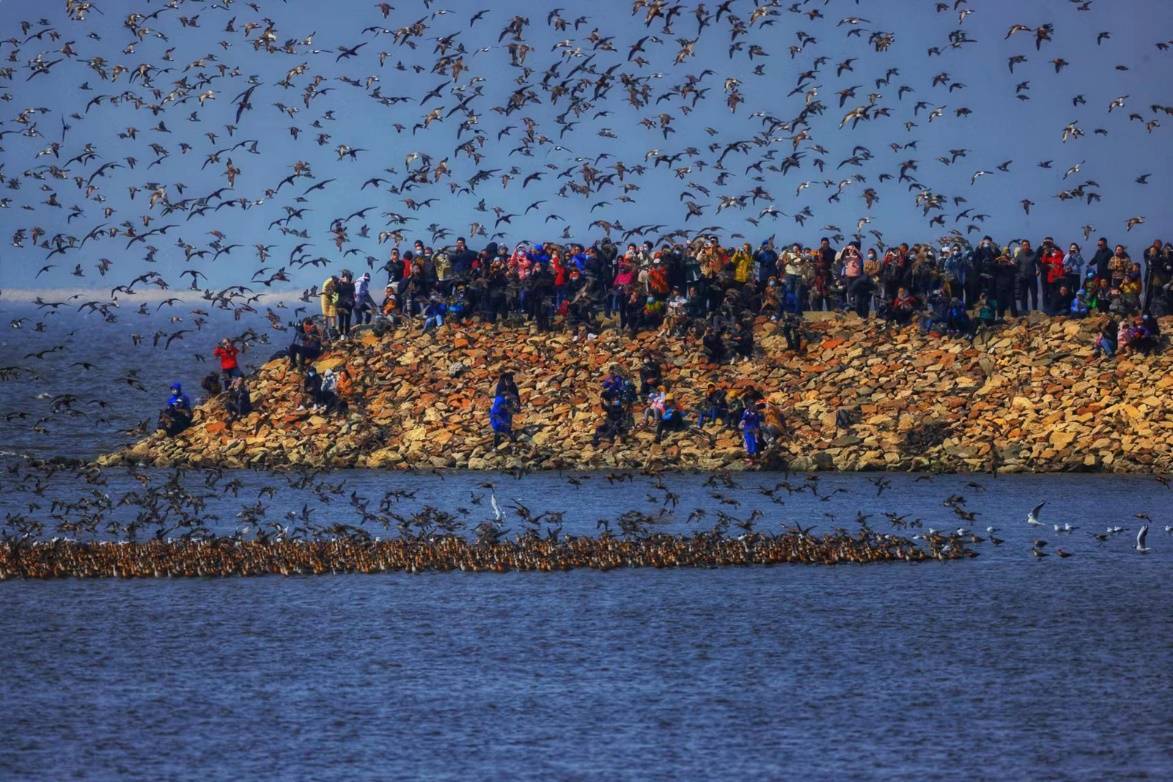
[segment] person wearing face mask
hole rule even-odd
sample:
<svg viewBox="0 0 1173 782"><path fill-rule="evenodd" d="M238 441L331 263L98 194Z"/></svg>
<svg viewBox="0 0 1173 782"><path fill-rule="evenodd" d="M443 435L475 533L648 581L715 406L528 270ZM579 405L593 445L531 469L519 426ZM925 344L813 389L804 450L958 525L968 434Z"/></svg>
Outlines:
<svg viewBox="0 0 1173 782"><path fill-rule="evenodd" d="M1069 245L1067 254L1063 257L1064 281L1070 291L1078 291L1082 288L1083 273L1085 262L1082 256L1080 246L1074 242Z"/></svg>
<svg viewBox="0 0 1173 782"><path fill-rule="evenodd" d="M1042 310L1048 314L1055 314L1055 301L1065 274L1063 266L1064 255L1055 245L1052 237L1046 236L1040 246L1037 257L1040 280L1042 284Z"/></svg>
<svg viewBox="0 0 1173 782"><path fill-rule="evenodd" d="M970 298L970 290L967 286L967 304L974 304L983 292L989 299L993 297L993 287L994 267L999 253L998 248L989 235L983 237L981 241L972 253L971 264L971 282L973 283L972 300Z"/></svg>
<svg viewBox="0 0 1173 782"><path fill-rule="evenodd" d="M1017 303L1016 291L1017 279L1017 266L1007 252L997 255L991 271L991 298L994 304L996 319L1003 320L1008 309L1012 316L1017 317L1019 313Z"/></svg>

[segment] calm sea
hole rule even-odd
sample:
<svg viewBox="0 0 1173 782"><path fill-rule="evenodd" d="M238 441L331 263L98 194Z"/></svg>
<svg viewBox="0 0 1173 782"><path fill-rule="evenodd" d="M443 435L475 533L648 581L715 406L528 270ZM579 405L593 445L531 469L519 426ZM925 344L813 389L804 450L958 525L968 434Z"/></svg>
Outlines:
<svg viewBox="0 0 1173 782"><path fill-rule="evenodd" d="M764 530L798 521L819 531L855 527L858 512L876 529L891 530L885 511L921 519L922 528L955 529L964 524L942 502L957 493L978 517L969 527L982 536L994 525L1004 545L979 544L977 559L939 564L489 575L446 574L204 580L0 582L0 638L6 670L0 690L0 779L976 779L1173 778L1173 613L1168 608L1173 493L1149 476L890 476L882 492L873 475L824 475L813 492L765 494L783 475L735 475L733 486L712 485L707 475L666 475L663 482L680 500L665 530L708 528L719 508L741 519L758 509ZM33 365L41 377L0 383L0 413L30 413L1 423L6 466L32 455L90 456L131 439L118 431L156 414L171 379L197 386L201 369L190 354L246 327L228 317L181 352L150 349L150 326L106 325L62 314L41 332L7 328L0 343L0 365ZM231 472L209 487L199 472L181 479L190 492L206 497L208 526L228 532L242 507L261 500L272 520L308 506L316 520L354 522L349 493L376 501L387 491L406 491L401 510L434 505L478 521L489 516L489 491L496 495L512 529L520 527L513 505L566 512L566 533L593 534L597 521L634 508L655 513L666 497L649 476L613 482L595 473L574 487L564 475L389 474L351 471L320 475L306 488L291 487L296 476ZM41 497L9 479L0 495L0 516L55 498L75 500L92 489L63 474L48 479ZM104 400L79 417L51 412L52 395ZM1026 527L1025 512L1044 499L1043 521L1076 526L1072 533ZM1153 516L1149 555L1134 551L1138 511ZM142 486L118 470L101 489L115 498ZM1070 559L1031 556L1035 538L1072 552ZM149 394L116 385L129 369L137 369ZM1111 526L1128 528L1103 544L1090 535ZM39 360L22 356L57 344L68 346ZM147 334L147 346L131 346L130 330ZM701 521L684 521L695 507L707 510ZM285 341L255 349L260 360Z"/></svg>

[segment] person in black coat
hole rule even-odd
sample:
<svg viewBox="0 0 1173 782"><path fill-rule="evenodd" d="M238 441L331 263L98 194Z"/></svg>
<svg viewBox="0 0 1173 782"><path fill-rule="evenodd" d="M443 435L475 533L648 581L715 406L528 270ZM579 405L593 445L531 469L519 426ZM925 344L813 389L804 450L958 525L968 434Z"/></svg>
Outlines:
<svg viewBox="0 0 1173 782"><path fill-rule="evenodd" d="M712 363L720 364L726 359L726 348L720 333L710 326L706 330L702 339L702 345L706 358Z"/></svg>
<svg viewBox="0 0 1173 782"><path fill-rule="evenodd" d="M1002 254L996 261L992 270L992 297L996 305L996 318L1002 321L1008 308L1013 316L1017 317L1019 313L1016 294L1017 268L1008 255Z"/></svg>
<svg viewBox="0 0 1173 782"><path fill-rule="evenodd" d="M352 273L348 270L342 270L335 289L337 300L335 305L339 332L343 337L348 335L351 325L352 315L355 305L356 289Z"/></svg>

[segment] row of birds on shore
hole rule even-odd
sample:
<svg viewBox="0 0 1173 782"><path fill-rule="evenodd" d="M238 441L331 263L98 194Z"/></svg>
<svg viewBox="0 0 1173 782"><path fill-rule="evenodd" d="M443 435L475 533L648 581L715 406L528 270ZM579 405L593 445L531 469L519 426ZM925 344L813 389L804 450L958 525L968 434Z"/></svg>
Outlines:
<svg viewBox="0 0 1173 782"><path fill-rule="evenodd" d="M394 531L400 539L418 541L459 536L488 545L510 540L509 523L517 523L520 537L557 541L564 536L565 512L548 510L538 513L516 499L503 503L496 496L502 479L480 480L464 501L442 510L416 498L422 486L386 488L376 500L349 486L346 475L303 470L281 474L259 488L247 473L219 469L193 470L102 469L90 463L53 460L10 459L5 467L5 483L25 507L7 511L0 527L0 538L12 545L50 541L84 544L108 541L275 543L346 539L371 541L375 530ZM716 540L760 534L765 513L757 507L744 516L733 515L755 494L779 506L807 494L822 503L847 490L820 491L820 475L786 476L770 484L746 486L730 472L712 473L700 483L712 501L694 508L682 519L677 514L681 488L670 486L661 472L652 471L565 475L568 491L579 492L595 481L615 487L646 480L646 500L654 510L632 509L598 521L596 533L636 540L678 525L692 526L709 517L714 521L708 533ZM968 508L965 496L952 493L942 504L964 524L954 529L932 527L910 513L857 511L851 531L830 512L821 517L835 536L863 536L886 544L896 538L873 527L873 515L878 515L911 543L936 548L949 543L971 546L987 542L997 547L1005 543L996 526L986 526L984 538L973 530L981 513ZM781 521L781 533L813 538L817 524ZM1149 514L1135 514L1144 523L1136 535L1136 552L1148 553ZM1043 532L1045 500L1028 512L1025 525ZM233 519L222 518L223 507L254 488L256 497L242 502ZM1129 530L1115 524L1089 536L1101 544ZM1056 537L1072 536L1082 525L1050 522ZM1034 539L1030 552L1038 559L1049 555L1047 540ZM881 495L892 486L890 476L868 477ZM290 510L273 515L270 505L279 501ZM68 497L53 496L63 485L72 487ZM980 493L986 487L975 479L966 484ZM1052 550L1062 559L1072 554L1061 546ZM445 480L442 470L425 476ZM229 535L221 532L226 523L235 527ZM111 480L125 488L112 489Z"/></svg>

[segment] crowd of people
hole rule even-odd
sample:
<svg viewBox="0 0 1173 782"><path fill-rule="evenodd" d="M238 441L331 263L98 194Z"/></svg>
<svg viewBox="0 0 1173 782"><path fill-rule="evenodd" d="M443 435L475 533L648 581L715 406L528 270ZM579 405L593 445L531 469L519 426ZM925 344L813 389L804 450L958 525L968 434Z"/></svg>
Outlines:
<svg viewBox="0 0 1173 782"><path fill-rule="evenodd" d="M410 319L422 333L434 332L448 322L482 321L534 325L539 331L565 327L596 334L607 327L634 332L653 329L666 336L693 339L708 361L715 364L751 357L755 348L754 322L761 315L776 323L792 351L803 350L803 315L815 311L848 311L898 324L918 324L924 331L972 337L980 330L1035 311L1058 317L1109 316L1094 345L1096 355L1110 358L1125 351L1150 352L1162 344L1158 316L1173 313L1173 248L1157 239L1134 260L1125 246L1100 238L1089 258L1074 241L1063 248L1047 235L1036 247L1026 239L1000 244L988 236L972 247L952 241L936 246L924 243L863 250L858 240L836 248L826 236L813 246L800 243L724 246L716 236L702 236L686 244L627 243L624 248L605 238L590 245L520 242L511 249L494 241L475 251L460 237L452 247L433 250L417 240L411 250L392 249L384 270L389 274L381 305L374 300L369 272L356 276L346 268L326 279L319 290L321 321L309 317L297 324L285 357L302 376L302 410L333 412L346 409L351 380L345 371L320 374L312 366L330 341L348 339L354 326L378 321L396 324ZM715 387L695 414L697 427L717 422L741 430L751 457L770 439L775 415L759 399L739 399L732 406ZM223 393L230 421L247 414L253 406L237 362L238 349L225 339L215 350L222 372L204 379L209 396ZM630 391L611 376L600 395L604 413L595 441L622 439L633 426ZM686 414L670 394L645 377L639 394L647 403L644 421L654 426L657 439L685 427ZM495 443L516 438L511 425L521 401L504 377L493 398L489 420ZM190 424L190 404L176 384L159 427L174 434Z"/></svg>
<svg viewBox="0 0 1173 782"><path fill-rule="evenodd" d="M384 267L389 277L380 306L371 299L369 273L357 280L346 270L327 279L320 290L322 313L329 334L345 337L353 322L367 322L375 315L390 319L417 318L424 333L451 321L530 322L543 331L562 325L596 331L609 326L630 331L653 329L675 336L698 335L707 356L718 361L752 352L752 318L763 314L778 322L793 349L801 349L800 317L810 311L853 311L863 318L874 316L896 323L917 323L926 329L965 335L1036 310L1052 316L1080 317L1103 312L1135 324L1143 314L1173 314L1173 251L1158 239L1134 259L1123 245L1101 238L1088 258L1077 242L1062 248L1048 235L1036 247L1027 239L1000 244L987 235L975 246L915 244L863 250L858 240L836 248L826 236L817 245L760 243L726 247L714 236L703 236L687 244L628 243L624 248L605 238L591 245L520 242L511 249L494 241L475 251L460 237L453 247L434 250L418 240L410 251L392 250Z"/></svg>

